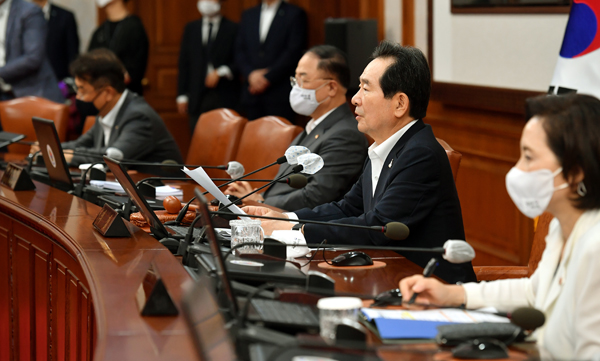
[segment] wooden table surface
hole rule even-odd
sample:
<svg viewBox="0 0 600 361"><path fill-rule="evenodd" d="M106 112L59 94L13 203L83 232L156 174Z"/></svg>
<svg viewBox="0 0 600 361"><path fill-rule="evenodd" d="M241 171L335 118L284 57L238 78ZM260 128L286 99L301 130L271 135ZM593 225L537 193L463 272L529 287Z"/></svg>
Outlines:
<svg viewBox="0 0 600 361"><path fill-rule="evenodd" d="M93 230L92 223L101 208L84 200L36 182L37 190L16 192L0 186L0 216L6 216L50 237L60 249L64 249L80 266L83 285L89 288L93 320L89 321L93 340L88 357L77 357L74 350L70 355L67 349L83 350L64 339L67 359L89 359L100 360L193 360L197 359L187 328L181 314L175 317L141 317L134 301L136 291L151 263L155 263L176 305L180 308L184 284L190 280L189 275L171 254L153 238L131 224L127 225L133 235L129 238L104 238ZM324 269L317 266L323 259L322 251L318 253L307 268L325 273L336 281L336 290L340 292L373 295L397 287L399 280L406 276L422 272L421 268L394 252L368 250L368 254L375 260L384 262L386 267L360 270ZM434 343L386 346L373 339L373 344L379 346L379 355L386 360L447 360L449 353L439 349ZM31 357L23 357L28 347L20 347L18 342L26 342L17 338L10 355L15 359L34 359L38 351L31 349ZM0 265L0 276L20 276L14 262L4 266ZM3 318L0 313L0 338L8 336L3 330L20 325ZM177 183L184 191L184 200L189 200L193 195L194 185L188 182ZM528 353L511 353L511 359L524 359ZM329 260L342 251L326 251L325 255ZM36 272L32 282L49 276ZM15 297L12 290L7 286L8 297ZM8 256L4 247L0 251L0 256ZM132 175L135 181L141 179L143 175ZM7 239L15 238L9 228ZM4 342L0 339L0 345L10 345ZM7 280L0 279L3 286ZM55 330L52 337L58 337Z"/></svg>

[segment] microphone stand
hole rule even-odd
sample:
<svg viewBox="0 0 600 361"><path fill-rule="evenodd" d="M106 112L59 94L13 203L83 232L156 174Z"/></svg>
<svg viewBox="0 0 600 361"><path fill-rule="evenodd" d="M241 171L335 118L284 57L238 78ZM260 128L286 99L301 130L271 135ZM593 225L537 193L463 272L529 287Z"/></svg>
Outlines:
<svg viewBox="0 0 600 361"><path fill-rule="evenodd" d="M277 164L281 164L286 163L287 159L284 155L272 163L268 165L246 174L237 178L230 180L225 183L216 187L221 188L232 183L243 179L258 172L268 168ZM193 197L193 198L189 200L181 210L177 217L174 221L168 222L168 225L179 225L183 219L190 205L197 197ZM205 195L209 192L204 192L203 195Z"/></svg>

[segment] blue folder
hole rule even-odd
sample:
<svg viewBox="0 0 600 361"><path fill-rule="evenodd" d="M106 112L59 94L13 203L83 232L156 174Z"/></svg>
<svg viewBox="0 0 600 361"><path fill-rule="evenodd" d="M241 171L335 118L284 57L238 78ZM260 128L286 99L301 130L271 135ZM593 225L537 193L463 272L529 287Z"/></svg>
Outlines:
<svg viewBox="0 0 600 361"><path fill-rule="evenodd" d="M421 321L398 319L375 318L374 321L381 338L382 339L434 339L438 332L437 327L441 325L453 324L453 322Z"/></svg>

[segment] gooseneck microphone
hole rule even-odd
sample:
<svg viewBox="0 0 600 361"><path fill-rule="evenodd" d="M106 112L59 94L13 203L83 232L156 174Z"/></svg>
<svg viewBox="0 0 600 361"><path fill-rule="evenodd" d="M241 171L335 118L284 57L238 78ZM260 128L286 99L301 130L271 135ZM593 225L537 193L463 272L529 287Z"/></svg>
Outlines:
<svg viewBox="0 0 600 361"><path fill-rule="evenodd" d="M534 308L530 307L522 307L518 308L511 312L498 312L494 314L506 317L510 319L512 323L520 327L524 330L534 330L542 326L545 322L545 317L544 313Z"/></svg>
<svg viewBox="0 0 600 361"><path fill-rule="evenodd" d="M277 181L277 183L283 183L288 184L291 188L300 189L306 186L308 182L307 177L301 174L293 174L288 177ZM272 182L272 179L246 179L245 182ZM216 182L223 181L229 181L225 178L211 178L211 180Z"/></svg>
<svg viewBox="0 0 600 361"><path fill-rule="evenodd" d="M306 224L314 224L328 226L353 228L369 230L382 233L387 237L394 240L403 240L407 238L410 232L408 227L402 223L398 222L390 222L383 226L367 226L350 224L323 222L324 221L303 220L301 219L297 220L279 217L259 216L251 215L249 217L254 218L295 222ZM432 253L443 253L445 249L429 248L422 248L427 251L436 250ZM232 215L228 212L214 211L210 214L223 215ZM324 248L343 247L337 244L335 245L326 245L320 247ZM360 246L360 248L369 249L369 246ZM372 249L382 249L380 246L376 246ZM352 245L347 247L357 248L357 245ZM411 250L416 248L410 248Z"/></svg>
<svg viewBox="0 0 600 361"><path fill-rule="evenodd" d="M230 206L240 204L242 200L256 193L265 188L270 186L275 183L293 174L298 173L304 170L304 165L299 164L294 166L290 172L281 176L266 184L233 201L228 204L221 207L221 209L228 209Z"/></svg>

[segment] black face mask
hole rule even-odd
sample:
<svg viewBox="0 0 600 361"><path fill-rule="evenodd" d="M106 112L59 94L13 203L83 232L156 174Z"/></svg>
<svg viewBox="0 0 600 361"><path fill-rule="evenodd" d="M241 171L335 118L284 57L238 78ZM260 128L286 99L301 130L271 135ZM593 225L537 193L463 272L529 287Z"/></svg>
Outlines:
<svg viewBox="0 0 600 361"><path fill-rule="evenodd" d="M81 119L85 119L88 116L96 116L99 114L99 110L94 104L94 102L98 97L101 93L103 89L101 89L92 101L81 101L83 100L76 99L76 107L80 115Z"/></svg>
<svg viewBox="0 0 600 361"><path fill-rule="evenodd" d="M94 102L87 102L76 99L76 107L81 117L81 119L85 119L88 116L97 116L99 112L99 111L93 103Z"/></svg>

